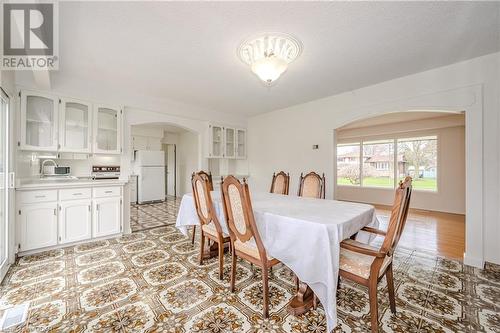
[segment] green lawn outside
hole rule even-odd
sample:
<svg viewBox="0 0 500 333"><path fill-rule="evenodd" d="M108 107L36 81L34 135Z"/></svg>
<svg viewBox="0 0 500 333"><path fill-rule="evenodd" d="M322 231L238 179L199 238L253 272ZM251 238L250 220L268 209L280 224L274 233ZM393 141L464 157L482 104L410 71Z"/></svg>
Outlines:
<svg viewBox="0 0 500 333"><path fill-rule="evenodd" d="M393 183L392 179L383 177L365 177L363 180L363 186L382 187L393 188ZM421 179L414 179L413 184L413 188L419 190L430 190L437 191L437 180L434 178L423 178ZM337 178L337 184L340 185L359 186L357 185L353 185L348 179L344 178Z"/></svg>

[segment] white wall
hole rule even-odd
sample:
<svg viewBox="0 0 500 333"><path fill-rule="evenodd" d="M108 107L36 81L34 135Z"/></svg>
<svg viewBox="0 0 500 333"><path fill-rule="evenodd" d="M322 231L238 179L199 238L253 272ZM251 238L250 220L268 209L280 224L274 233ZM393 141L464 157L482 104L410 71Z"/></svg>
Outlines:
<svg viewBox="0 0 500 333"><path fill-rule="evenodd" d="M436 192L414 190L411 204L412 208L461 214L465 214L465 120L463 115L456 115L447 117L425 119L403 123L388 124L375 126L337 131L337 142L354 142L361 139L366 140L388 138L438 135L438 191ZM392 205L394 194L393 189L352 186L336 186L335 191L335 199L342 200L363 202L375 204Z"/></svg>
<svg viewBox="0 0 500 333"><path fill-rule="evenodd" d="M334 173L334 129L356 120L388 112L409 111L412 107L414 101L419 101L418 106L425 105L427 110L432 110L434 106L441 106L439 98L434 98L435 94L450 96L449 106L463 106L465 102L478 107L474 116L483 120L473 128L468 126L466 136L475 137L471 142L477 143L479 147L470 146L468 152L484 157L482 177L482 184L477 185L482 192L483 201L479 200L481 207L470 207L478 211L479 221L467 220L468 229L467 252L471 251L479 262L483 260L500 263L499 188L500 184L499 145L499 90L500 52L436 69L404 77L345 93L329 97L250 118L248 124L248 151L250 179L252 190L268 191L270 179L273 172L282 169L291 173L291 186L290 193L296 193L298 175L303 171L314 170L318 172L325 172L327 179L327 198L333 198L332 180ZM480 96L468 93L468 88L479 86ZM482 171L474 170L474 164L470 163L468 172L476 175ZM465 92L455 99L454 90ZM469 228L478 230L474 236L469 234ZM318 150L311 149L314 144L320 145ZM483 132L482 139L478 133L482 127ZM483 140L484 144L481 152L481 144ZM474 118L466 118L473 122Z"/></svg>
<svg viewBox="0 0 500 333"><path fill-rule="evenodd" d="M177 169L178 179L177 196L181 197L183 195L192 191L191 188L191 174L199 169L198 162L198 135L191 132L183 132L178 135L178 143L176 147L177 165L178 165Z"/></svg>

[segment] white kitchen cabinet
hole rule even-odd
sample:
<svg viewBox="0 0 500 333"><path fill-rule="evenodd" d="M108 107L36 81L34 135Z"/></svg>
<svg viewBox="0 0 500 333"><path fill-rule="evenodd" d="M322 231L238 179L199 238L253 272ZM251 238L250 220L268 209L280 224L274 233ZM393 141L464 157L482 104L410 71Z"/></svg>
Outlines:
<svg viewBox="0 0 500 333"><path fill-rule="evenodd" d="M247 146L246 135L246 130L244 129L236 129L236 158L241 159L245 159L246 157Z"/></svg>
<svg viewBox="0 0 500 333"><path fill-rule="evenodd" d="M87 153L91 153L91 129L92 109L90 104L85 102L71 99L63 98L61 100L59 118L60 118L59 131L59 151L66 152Z"/></svg>
<svg viewBox="0 0 500 333"><path fill-rule="evenodd" d="M236 149L235 151L236 143L236 131L234 128L224 127L224 157L227 158L233 158L235 157Z"/></svg>
<svg viewBox="0 0 500 333"><path fill-rule="evenodd" d="M85 200L73 200L61 201L59 205L59 243L62 244L79 241L90 239L92 236L92 225L91 202L90 198Z"/></svg>
<svg viewBox="0 0 500 333"><path fill-rule="evenodd" d="M19 145L21 149L27 150L50 151L56 151L58 148L58 112L59 100L56 96L30 91L22 91L20 94L20 106L21 108Z"/></svg>
<svg viewBox="0 0 500 333"><path fill-rule="evenodd" d="M212 158L222 158L224 154L224 143L223 136L224 138L223 128L222 126L214 125L209 125L209 157Z"/></svg>
<svg viewBox="0 0 500 333"><path fill-rule="evenodd" d="M20 233L20 250L24 251L56 245L58 242L57 202L49 202L45 203L27 204L21 206L18 212Z"/></svg>
<svg viewBox="0 0 500 333"><path fill-rule="evenodd" d="M93 210L94 214L93 219L93 237L98 237L116 234L121 232L121 197L110 197L106 198L93 198Z"/></svg>
<svg viewBox="0 0 500 333"><path fill-rule="evenodd" d="M122 110L117 107L102 105L94 105L94 153L115 154L121 154L121 148Z"/></svg>
<svg viewBox="0 0 500 333"><path fill-rule="evenodd" d="M133 150L144 150L157 151L161 150L162 147L161 138L155 137L151 137L138 135L134 135L132 138L133 142Z"/></svg>

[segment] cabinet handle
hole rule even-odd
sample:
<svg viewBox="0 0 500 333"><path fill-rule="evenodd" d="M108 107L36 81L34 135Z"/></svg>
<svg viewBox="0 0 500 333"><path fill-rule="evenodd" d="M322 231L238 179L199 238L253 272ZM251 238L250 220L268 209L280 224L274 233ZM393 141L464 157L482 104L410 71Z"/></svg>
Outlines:
<svg viewBox="0 0 500 333"><path fill-rule="evenodd" d="M103 193L113 193L113 191L112 190L108 190Z"/></svg>
<svg viewBox="0 0 500 333"><path fill-rule="evenodd" d="M57 209L54 209L53 212L56 217L57 214Z"/></svg>
<svg viewBox="0 0 500 333"><path fill-rule="evenodd" d="M97 204L96 206L96 210L99 211L99 208L100 204Z"/></svg>
<svg viewBox="0 0 500 333"><path fill-rule="evenodd" d="M91 206L89 204L88 209L90 212L91 210Z"/></svg>
<svg viewBox="0 0 500 333"><path fill-rule="evenodd" d="M73 193L74 196L82 195L84 193Z"/></svg>
<svg viewBox="0 0 500 333"><path fill-rule="evenodd" d="M35 198L44 198L47 196L43 195L35 195Z"/></svg>

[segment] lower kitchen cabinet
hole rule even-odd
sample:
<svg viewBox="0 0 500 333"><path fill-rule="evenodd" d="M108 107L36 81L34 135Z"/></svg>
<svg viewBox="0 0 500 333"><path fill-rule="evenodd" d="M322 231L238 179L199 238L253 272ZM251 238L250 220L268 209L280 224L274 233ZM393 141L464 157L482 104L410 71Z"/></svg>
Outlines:
<svg viewBox="0 0 500 333"><path fill-rule="evenodd" d="M57 212L58 207L57 202L50 202L46 203L39 203L23 205L19 212L19 226L21 229L20 250L24 251L56 245L57 245L58 241Z"/></svg>
<svg viewBox="0 0 500 333"><path fill-rule="evenodd" d="M72 200L68 201L60 201L59 228L59 243L61 244L85 240L92 238L92 223L91 204L91 200Z"/></svg>
<svg viewBox="0 0 500 333"><path fill-rule="evenodd" d="M92 201L94 206L93 209L94 213L93 222L93 237L97 237L104 236L121 232L121 197L108 197L106 198L96 198Z"/></svg>

